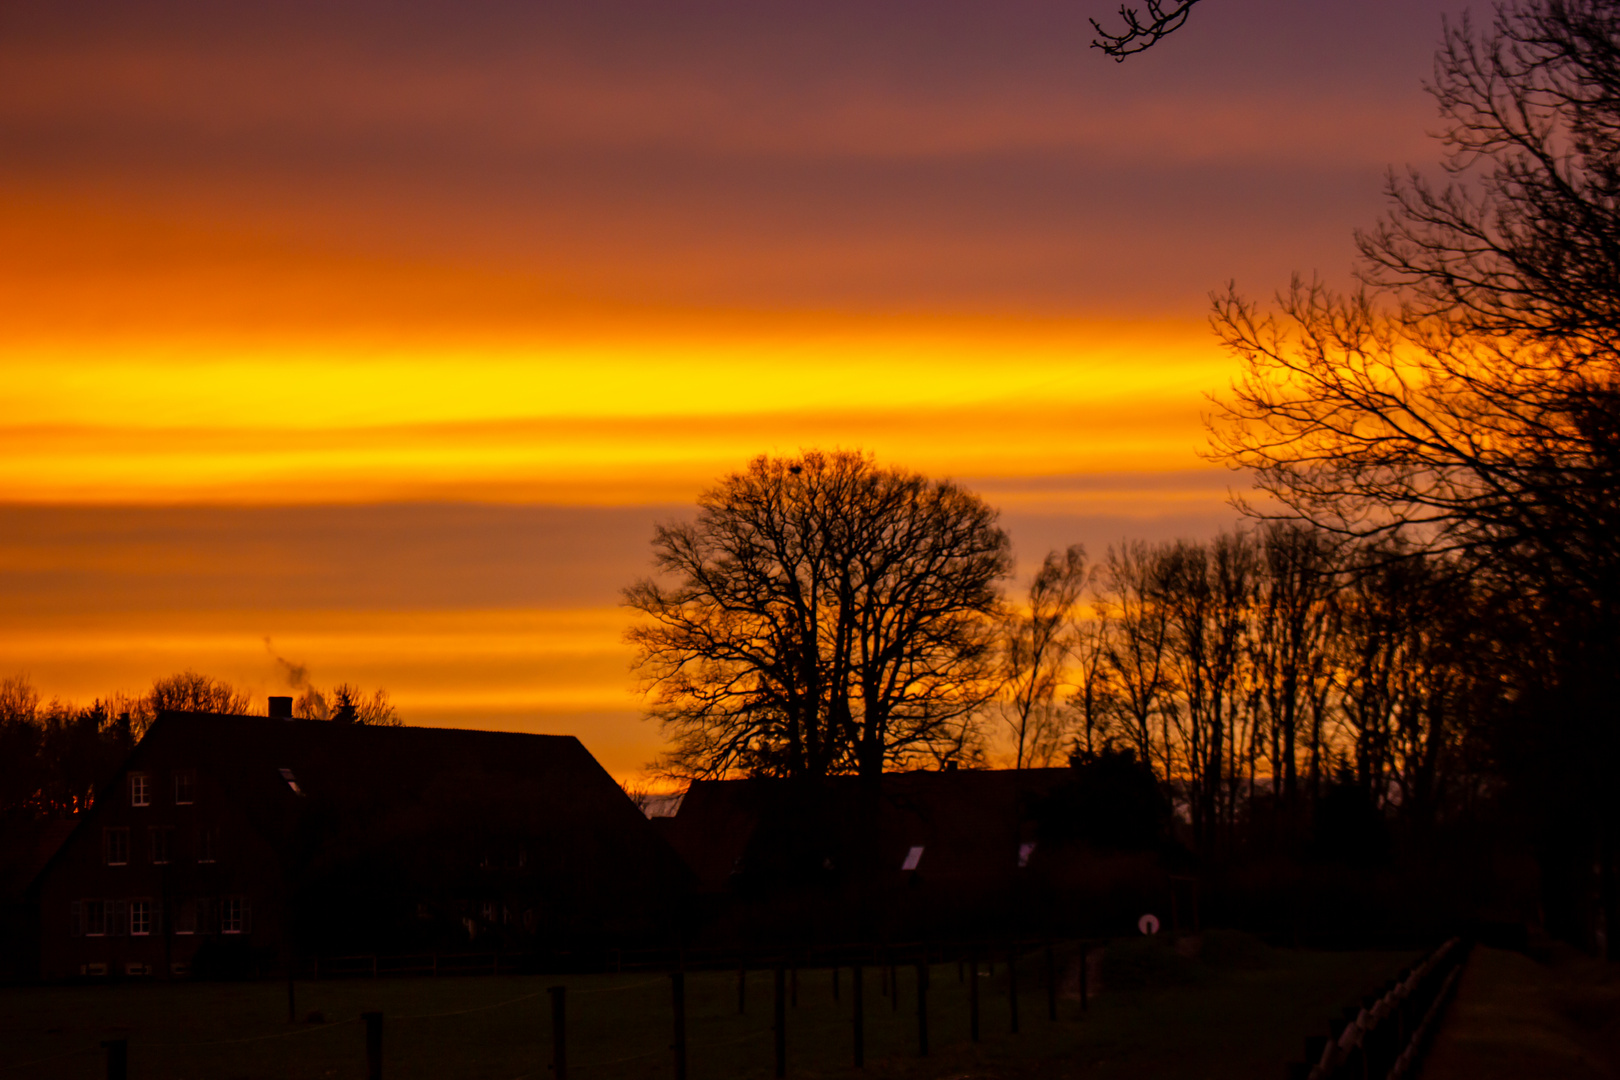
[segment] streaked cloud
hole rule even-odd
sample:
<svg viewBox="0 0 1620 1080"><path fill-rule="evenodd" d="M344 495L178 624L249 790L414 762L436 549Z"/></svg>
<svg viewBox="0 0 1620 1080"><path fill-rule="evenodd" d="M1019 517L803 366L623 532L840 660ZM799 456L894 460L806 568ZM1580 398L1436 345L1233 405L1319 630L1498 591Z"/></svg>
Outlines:
<svg viewBox="0 0 1620 1080"><path fill-rule="evenodd" d="M0 456L0 672L28 671L46 691L85 698L193 665L267 693L282 676L264 639L315 677L387 685L417 722L578 731L622 775L651 757L657 736L634 719L616 590L644 569L650 527L755 454L819 446L864 447L887 463L960 478L999 507L1025 562L1061 544L1206 533L1231 521L1228 473L1200 459L1205 393L1225 386L1232 367L1203 327L1208 292L1232 278L1262 294L1297 269L1343 280L1353 254L1350 229L1377 216L1384 168L1433 156L1422 131L1434 109L1419 87L1447 0L1224 0L1163 46L1121 67L1088 53L1090 8L1073 0L746 0L483 0L467 4L310 0L251 6L188 0L19 1L0 8L0 352L6 376Z"/></svg>

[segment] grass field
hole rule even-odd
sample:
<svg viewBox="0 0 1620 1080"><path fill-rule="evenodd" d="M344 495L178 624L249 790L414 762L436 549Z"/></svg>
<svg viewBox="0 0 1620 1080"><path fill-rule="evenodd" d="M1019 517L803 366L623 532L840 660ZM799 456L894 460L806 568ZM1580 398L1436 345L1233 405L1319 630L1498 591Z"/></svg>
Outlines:
<svg viewBox="0 0 1620 1080"><path fill-rule="evenodd" d="M0 989L0 1079L104 1077L102 1039L127 1037L132 1080L245 1080L249 1078L362 1078L366 1073L361 1011L383 1012L385 1076L392 1080L543 1080L551 1057L548 985L568 986L568 1072L580 1080L673 1078L671 993L667 975L630 974L588 977L522 976L321 981L296 984L299 1023L287 1023L285 984L276 982ZM968 1042L968 994L955 963L932 967L928 1003L931 1055L918 1058L915 969L900 969L898 1002L880 993L878 971L865 971L867 1075L885 1077L1280 1077L1284 1062L1300 1055L1302 1035L1324 1031L1328 1016L1411 960L1409 954L1251 950L1234 963L1200 962L1135 942L1103 961L1115 987L1096 994L1085 1012L1072 994L1060 1000L1059 1021L1049 1021L1040 956L1025 957L1019 972L1021 1034L1011 1035L1005 964L980 977L982 1041ZM691 972L686 977L690 1080L771 1077L773 1070L771 973L750 973L745 1014L738 1016L736 972ZM828 970L800 970L797 1006L786 1013L789 1074L802 1077L852 1077L849 971L835 1002Z"/></svg>

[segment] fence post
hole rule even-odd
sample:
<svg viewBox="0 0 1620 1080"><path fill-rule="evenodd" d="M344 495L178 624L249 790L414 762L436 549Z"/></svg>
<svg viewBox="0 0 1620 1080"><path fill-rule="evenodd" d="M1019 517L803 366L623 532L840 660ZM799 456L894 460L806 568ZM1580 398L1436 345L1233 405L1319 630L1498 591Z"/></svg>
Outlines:
<svg viewBox="0 0 1620 1080"><path fill-rule="evenodd" d="M1045 944L1045 972L1048 995L1048 1010L1049 1020L1055 1022L1058 1018L1058 988L1054 947L1049 938Z"/></svg>
<svg viewBox="0 0 1620 1080"><path fill-rule="evenodd" d="M786 1076L786 969L779 961L774 970L774 1020L775 1076L779 1078Z"/></svg>
<svg viewBox="0 0 1620 1080"><path fill-rule="evenodd" d="M929 1052L928 1037L927 994L930 971L926 958L917 963L916 969L917 981L917 1016L918 1024L919 1056L927 1057Z"/></svg>
<svg viewBox="0 0 1620 1080"><path fill-rule="evenodd" d="M972 950L969 955L969 981L968 985L971 1041L978 1042L980 1038L979 961L977 950Z"/></svg>
<svg viewBox="0 0 1620 1080"><path fill-rule="evenodd" d="M102 1041L100 1045L106 1049L106 1072L107 1080L127 1080L127 1051L128 1047L127 1038Z"/></svg>
<svg viewBox="0 0 1620 1080"><path fill-rule="evenodd" d="M554 1080L566 1080L566 986L559 986L548 987L551 1004L553 1055L552 1067Z"/></svg>
<svg viewBox="0 0 1620 1080"><path fill-rule="evenodd" d="M361 1014L365 1025L365 1038L368 1069L368 1080L382 1080L382 1028L383 1014L379 1012L366 1012Z"/></svg>
<svg viewBox="0 0 1620 1080"><path fill-rule="evenodd" d="M674 1040L675 1076L676 1080L686 1080L687 1071L686 1052L686 1018L683 971L673 971L671 975L674 1023Z"/></svg>
<svg viewBox="0 0 1620 1080"><path fill-rule="evenodd" d="M852 965L853 1038L853 1048L854 1068L864 1068L864 1022L863 999L863 974L861 964Z"/></svg>
<svg viewBox="0 0 1620 1080"><path fill-rule="evenodd" d="M1008 989L1010 1013L1010 1033L1019 1034L1019 1023L1017 981L1017 971L1018 949L1016 943L1009 946L1008 959Z"/></svg>

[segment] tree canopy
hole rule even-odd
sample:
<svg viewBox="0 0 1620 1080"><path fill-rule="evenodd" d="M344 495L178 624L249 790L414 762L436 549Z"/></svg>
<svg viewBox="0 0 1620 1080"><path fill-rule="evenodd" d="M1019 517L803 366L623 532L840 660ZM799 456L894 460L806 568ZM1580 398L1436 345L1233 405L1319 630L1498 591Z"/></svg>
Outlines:
<svg viewBox="0 0 1620 1080"><path fill-rule="evenodd" d="M1251 471L1269 500L1249 507L1262 516L1302 521L1338 537L1367 543L1345 615L1401 651L1345 658L1370 715L1387 713L1391 675L1433 662L1465 667L1495 660L1486 678L1437 686L1442 702L1472 681L1476 722L1486 722L1495 774L1511 784L1527 822L1539 834L1543 879L1564 894L1544 900L1555 932L1573 933L1581 878L1597 860L1605 919L1620 922L1620 817L1604 794L1620 738L1614 703L1620 693L1620 272L1620 8L1603 0L1520 0L1498 6L1489 25L1448 24L1432 88L1445 120L1443 183L1412 169L1389 180L1390 209L1380 224L1360 235L1361 287L1347 295L1296 279L1272 310L1230 291L1216 299L1213 323L1245 368L1214 420L1214 453ZM1431 605L1440 636L1430 641L1385 633L1417 604ZM1446 574L1399 581L1398 564L1435 555ZM1488 629L1447 626L1466 594ZM1390 751L1384 735L1363 750L1374 757Z"/></svg>
<svg viewBox="0 0 1620 1080"><path fill-rule="evenodd" d="M1450 27L1436 62L1435 94L1444 114L1449 184L1435 187L1416 171L1390 180L1391 210L1381 224L1361 236L1365 285L1348 297L1297 279L1273 313L1230 291L1216 302L1215 326L1246 370L1223 404L1214 439L1217 454L1252 470L1284 513L1344 534L1397 536L1407 543L1468 553L1478 562L1507 566L1539 592L1573 590L1614 617L1620 566L1614 543L1620 485L1620 30L1620 10L1596 0L1539 0L1502 7L1488 32L1465 21Z"/></svg>
<svg viewBox="0 0 1620 1080"><path fill-rule="evenodd" d="M695 521L658 526L653 542L658 577L644 579L625 590L625 604L645 618L628 632L655 718L663 724L672 744L660 767L673 776L700 777L734 772L807 778L849 772L875 777L886 765L920 759L939 761L974 751L973 715L998 689L995 650L1000 581L1010 572L1008 542L988 504L953 483L881 466L860 453L811 451L794 458L759 457L700 496Z"/></svg>

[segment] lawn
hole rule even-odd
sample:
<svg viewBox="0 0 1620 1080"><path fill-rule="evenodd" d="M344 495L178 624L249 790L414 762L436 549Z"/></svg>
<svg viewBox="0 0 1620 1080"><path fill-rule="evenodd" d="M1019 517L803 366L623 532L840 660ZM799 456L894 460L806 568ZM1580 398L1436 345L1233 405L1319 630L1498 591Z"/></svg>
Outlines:
<svg viewBox="0 0 1620 1080"><path fill-rule="evenodd" d="M0 1078L89 1078L105 1076L100 1040L127 1037L132 1080L237 1080L241 1078L361 1078L366 1074L362 1011L383 1012L385 1076L392 1080L510 1080L547 1077L551 1055L549 985L568 986L568 1070L580 1080L673 1078L671 981L663 975L454 977L298 982L298 1022L288 1024L285 983L242 983L0 989ZM882 994L877 970L865 971L867 1075L885 1077L1242 1077L1282 1075L1283 1063L1300 1055L1303 1035L1320 1032L1340 1007L1382 982L1413 957L1403 953L1248 950L1235 960L1203 962L1135 942L1104 961L1098 974L1115 985L1095 995L1084 1012L1074 992L1078 970L1072 958L1057 1022L1049 1021L1041 955L1029 954L1019 968L1021 1033L1011 1034L1005 964L979 974L982 1042L969 1043L967 979L953 962L932 967L928 1003L931 1055L918 1058L915 969L900 969L898 999ZM738 1015L736 972L691 972L686 976L689 1078L768 1078L773 1074L772 975L750 973L745 1013ZM850 972L843 972L837 1001L828 970L800 970L797 1006L786 1010L789 1075L803 1077L851 1077Z"/></svg>

